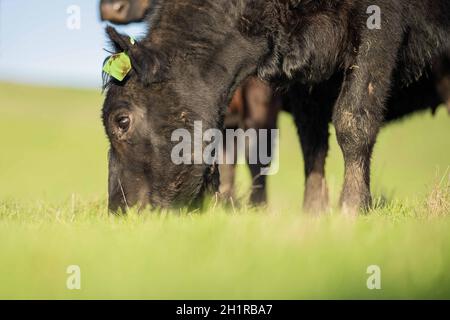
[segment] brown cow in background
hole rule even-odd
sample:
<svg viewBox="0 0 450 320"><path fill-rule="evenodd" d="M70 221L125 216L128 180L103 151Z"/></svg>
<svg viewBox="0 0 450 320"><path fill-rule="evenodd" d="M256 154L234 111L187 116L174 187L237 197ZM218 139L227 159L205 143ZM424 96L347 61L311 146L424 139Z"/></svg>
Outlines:
<svg viewBox="0 0 450 320"><path fill-rule="evenodd" d="M278 114L281 109L280 98L275 95L271 87L256 77L251 77L245 81L241 87L237 90L228 109L225 119L225 129L269 129L276 129ZM118 24L127 24L135 22L142 22L151 6L152 0L102 0L100 4L101 20L108 21ZM264 166L258 162L257 164L248 164L252 178L252 191L250 197L250 202L255 205L265 204L267 200L266 181L266 176L260 174L261 170ZM234 200L235 178L236 164L225 164L220 166L220 193L222 197L228 200ZM267 143L267 148L270 156L272 147L272 137L269 136ZM234 143L234 154L237 154L237 144ZM226 156L226 140L223 151ZM253 142L259 145L259 140ZM248 152L245 153L248 158Z"/></svg>
<svg viewBox="0 0 450 320"><path fill-rule="evenodd" d="M281 109L281 98L275 95L271 87L256 77L249 77L244 83L235 93L225 116L225 129L236 129L241 128L245 130L250 129L268 129L269 139L266 141L267 145L268 154L272 155L272 140L274 137L270 136L270 129L277 129L277 123L278 115ZM259 163L255 164L251 164L247 161L253 180L252 191L250 197L250 202L256 205L265 203L267 199L266 188L266 176L260 174L261 170L264 166ZM221 181L220 192L225 198L229 199L234 197L235 174L236 166L232 164L225 164L220 166ZM226 139L223 150L224 154L230 151L226 147ZM237 152L237 144L233 143L235 148L234 152L235 156ZM259 140L253 142L259 145ZM245 156L249 157L247 151Z"/></svg>

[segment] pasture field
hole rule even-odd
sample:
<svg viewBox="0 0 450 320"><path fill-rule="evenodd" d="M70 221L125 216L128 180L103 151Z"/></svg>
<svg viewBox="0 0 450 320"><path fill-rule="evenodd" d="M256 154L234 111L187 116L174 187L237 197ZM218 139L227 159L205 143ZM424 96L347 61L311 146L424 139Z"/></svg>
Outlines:
<svg viewBox="0 0 450 320"><path fill-rule="evenodd" d="M269 180L269 206L265 209L252 209L245 206L228 211L212 205L203 213L173 212L130 214L123 217L110 216L106 209L107 143L100 119L101 91L43 88L0 83L0 299L91 299L95 298L154 299L334 299L429 298L450 299L450 118L443 107L435 117L426 112L383 128L376 147L372 175L376 209L354 220L342 217L336 207L343 174L342 157L333 134L327 173L333 208L328 215L317 218L302 213L303 171L299 145L293 123L288 115L281 116L280 172ZM81 267L81 290L67 290L66 283L70 264ZM381 271L381 290L369 290L367 268L372 265L379 266ZM238 189L242 200L248 195L249 173L240 167Z"/></svg>

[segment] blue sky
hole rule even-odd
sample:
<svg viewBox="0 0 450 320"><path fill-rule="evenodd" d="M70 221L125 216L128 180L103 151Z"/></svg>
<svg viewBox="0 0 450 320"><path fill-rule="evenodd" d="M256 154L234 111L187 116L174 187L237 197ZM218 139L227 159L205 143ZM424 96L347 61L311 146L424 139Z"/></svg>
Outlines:
<svg viewBox="0 0 450 320"><path fill-rule="evenodd" d="M16 82L75 87L101 87L101 69L102 63L108 54L103 49L108 45L104 32L105 23L100 22L99 15L99 0L0 0L0 81ZM72 4L80 8L80 30L72 30L67 27L67 21L71 16L67 11ZM138 38L144 34L146 27L142 24L134 24L129 26L117 28L121 31Z"/></svg>

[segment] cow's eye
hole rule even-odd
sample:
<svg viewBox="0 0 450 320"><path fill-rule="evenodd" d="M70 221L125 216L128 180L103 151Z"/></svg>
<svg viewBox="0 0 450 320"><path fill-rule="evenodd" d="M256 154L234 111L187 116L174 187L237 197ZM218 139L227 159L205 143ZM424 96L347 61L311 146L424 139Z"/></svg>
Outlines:
<svg viewBox="0 0 450 320"><path fill-rule="evenodd" d="M129 116L120 116L116 118L117 126L124 132L128 131L129 130L131 121Z"/></svg>

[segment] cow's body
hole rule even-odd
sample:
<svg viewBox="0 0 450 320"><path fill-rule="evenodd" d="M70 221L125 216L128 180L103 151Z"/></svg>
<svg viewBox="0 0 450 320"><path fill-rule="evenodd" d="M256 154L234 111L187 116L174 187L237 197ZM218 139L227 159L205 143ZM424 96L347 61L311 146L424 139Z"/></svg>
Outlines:
<svg viewBox="0 0 450 320"><path fill-rule="evenodd" d="M164 0L149 18L153 21L151 34L138 46L133 48L126 45L117 33L110 29L110 36L121 50L129 51L136 71L127 83L119 86L112 84L105 106L105 117L115 109L114 96L130 96L127 102L139 109L146 108L132 96L139 91L157 112L175 114L182 111L191 117L178 125L190 127L189 123L199 118L210 126L220 126L224 109L241 82L256 72L263 78L275 82L287 91L299 131L305 160L306 183L305 208L316 210L327 206L327 197L324 168L328 147L328 124L333 121L345 161L345 179L341 200L344 211L354 213L370 205L370 159L379 129L386 118L401 116L404 111L395 107L407 105L411 95L426 89L427 95L418 97L425 102L433 103L440 101L435 90L427 90L435 80L427 77L431 70L432 61L442 55L449 43L450 25L450 2L442 0L370 0L306 0L302 1L282 0L259 1L255 0L212 1L202 0ZM205 165L194 167L171 167L171 173L177 177L177 184L163 183L148 187L156 192L140 201L162 206L188 202L205 190L204 183L211 180L214 168ZM367 8L378 4L382 13L382 30L367 29ZM156 157L150 165L152 173L162 177ZM114 152L119 153L120 143L110 134ZM155 156L166 154L165 147L152 145L158 150ZM192 87L203 92L202 100L192 91ZM114 161L113 166L122 166L129 161ZM129 159L130 154L121 152L122 156ZM104 120L109 133L111 124ZM155 82L159 82L158 87L151 86ZM154 184L154 180L147 180L149 184Z"/></svg>
<svg viewBox="0 0 450 320"><path fill-rule="evenodd" d="M271 27L280 31L270 58L258 72L265 78L285 77L287 82L298 81L304 84L320 87L324 85L333 92L336 98L323 104L333 111L308 117L316 126L309 125L300 117L307 115L300 110L309 110L307 96L302 103L305 107L295 108L300 116L297 120L306 158L307 183L306 206L314 208L325 202L324 191L324 155L327 149L327 123L316 121L331 116L336 129L338 141L343 151L345 162L345 179L341 200L343 210L354 213L358 208L370 206L370 164L373 147L380 127L384 120L394 119L426 106L435 107L440 103L433 80L428 78L433 60L443 54L449 40L450 24L450 3L443 1L298 1L298 5L291 3L295 8L291 10L283 10L284 1L272 1L271 5L274 12L282 12L283 20L276 16ZM382 12L381 30L369 30L366 25L367 18L366 9L377 4ZM258 8L248 16L257 16ZM339 77L330 83L329 77Z"/></svg>

